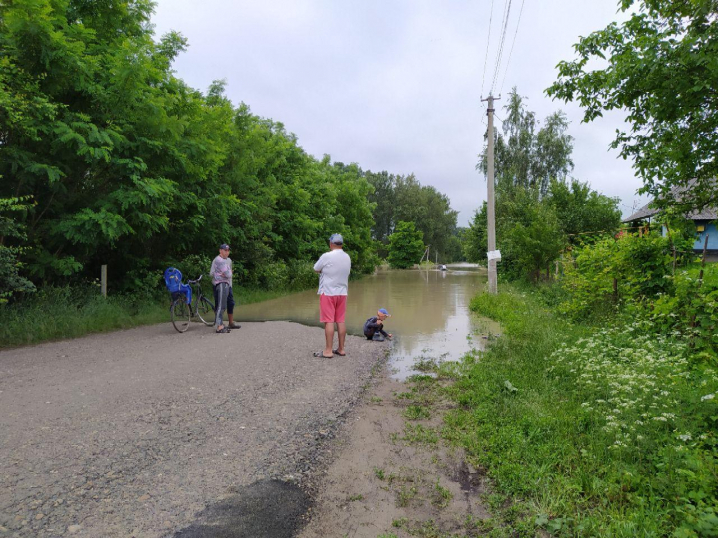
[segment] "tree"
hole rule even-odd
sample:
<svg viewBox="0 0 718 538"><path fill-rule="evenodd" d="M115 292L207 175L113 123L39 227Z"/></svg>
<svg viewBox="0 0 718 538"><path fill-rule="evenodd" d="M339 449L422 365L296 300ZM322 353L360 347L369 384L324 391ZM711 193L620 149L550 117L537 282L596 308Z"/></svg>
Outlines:
<svg viewBox="0 0 718 538"><path fill-rule="evenodd" d="M448 197L431 186L422 186L414 175L402 176L389 175L386 171L379 173L366 172L365 177L374 188L374 192L369 195L369 201L375 204L373 212L374 220L373 237L384 245L393 231L397 222L402 221L414 223L417 229L423 232L424 239L443 260L448 260L454 257L458 247L455 236L458 212L452 209ZM381 252L385 249L380 245L378 250Z"/></svg>
<svg viewBox="0 0 718 538"><path fill-rule="evenodd" d="M538 281L541 270L546 270L548 275L549 266L552 261L557 259L566 242L566 238L561 232L558 219L552 207L546 203L538 203L528 206L527 211L526 222L515 222L503 232L505 249L524 271L532 275L534 279Z"/></svg>
<svg viewBox="0 0 718 538"><path fill-rule="evenodd" d="M526 109L522 98L514 87L509 94L507 103L504 107L506 118L502 124L502 133L495 131L495 176L497 184L526 188L536 188L542 196L546 193L552 179L566 180L567 174L574 168L571 158L573 147L573 137L567 134L568 122L564 113L558 111L547 117L542 128L536 133L537 120L534 113ZM487 167L487 154L485 149L477 166L485 175Z"/></svg>
<svg viewBox="0 0 718 538"><path fill-rule="evenodd" d="M5 303L15 294L22 292L35 292L35 286L27 279L19 275L22 264L18 259L24 248L17 246L12 246L8 243L13 239L23 242L26 238L23 227L6 215L6 213L27 211L30 206L27 199L0 199L0 305Z"/></svg>
<svg viewBox="0 0 718 538"><path fill-rule="evenodd" d="M213 252L221 241L233 244L237 282L264 286L277 285L290 274L289 268L304 266L325 250L329 233L343 233L358 271L369 272L375 263L369 183L358 166L317 160L306 153L281 123L255 116L244 103L235 108L224 92L225 82L217 80L203 93L189 87L174 75L171 63L186 46L186 39L172 32L156 40L150 20L154 3L149 0L86 1L17 0L0 6L0 172L0 198L32 198L33 204L13 213L12 222L25 233L28 250L23 253L24 271L39 283L77 282L98 274L101 263L112 265L113 289L132 289L159 282L156 270Z"/></svg>
<svg viewBox="0 0 718 538"><path fill-rule="evenodd" d="M475 263L485 263L487 259L488 238L487 231L487 203L484 201L480 209L476 211L468 229L463 236L462 249L465 259L470 262Z"/></svg>
<svg viewBox="0 0 718 538"><path fill-rule="evenodd" d="M401 221L397 223L394 233L389 237L390 245L390 250L388 258L388 262L392 267L403 269L418 263L425 248L423 240L423 235L421 231L417 230L413 222L407 222Z"/></svg>
<svg viewBox="0 0 718 538"><path fill-rule="evenodd" d="M403 221L414 223L416 228L423 233L424 242L429 245L442 259L446 259L446 254L451 238L455 232L458 213L451 209L450 202L447 196L430 186L422 186L413 174L405 177L400 176L395 179L395 204L393 218L395 222Z"/></svg>
<svg viewBox="0 0 718 538"><path fill-rule="evenodd" d="M586 242L591 236L595 237L616 232L620 226L621 213L618 207L618 199L610 198L590 189L589 184L573 179L569 183L555 180L551 182L546 200L555 210L562 232L567 234L569 242L575 244L580 241Z"/></svg>
<svg viewBox="0 0 718 538"><path fill-rule="evenodd" d="M589 122L601 116L603 112L618 109L626 110L630 130L619 131L611 146L620 149L621 156L632 160L644 183L640 192L651 193L660 205L679 204L690 208L718 205L718 163L715 158L718 147L718 22L716 0L694 0L677 2L672 0L620 0L621 11L632 13L628 20L620 24L614 23L581 39L575 46L578 59L558 63L558 80L546 90L548 95L567 101L578 101L585 110L584 121ZM685 193L679 200L668 194L674 186ZM607 66L596 70L596 61Z"/></svg>
<svg viewBox="0 0 718 538"><path fill-rule="evenodd" d="M365 176L367 180L373 188L373 192L369 194L369 201L376 204L373 212L374 224L372 230L374 239L385 244L392 232L394 223L395 192L396 178L394 175L384 171L377 173L367 171Z"/></svg>

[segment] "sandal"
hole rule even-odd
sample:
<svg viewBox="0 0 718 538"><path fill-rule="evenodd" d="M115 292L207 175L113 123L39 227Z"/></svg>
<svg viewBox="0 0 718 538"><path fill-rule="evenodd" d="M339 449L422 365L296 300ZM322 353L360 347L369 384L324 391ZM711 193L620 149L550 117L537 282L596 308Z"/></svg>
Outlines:
<svg viewBox="0 0 718 538"><path fill-rule="evenodd" d="M333 353L337 355L342 357L346 356L346 353L341 353L337 350L339 349L335 349L334 351L333 349Z"/></svg>
<svg viewBox="0 0 718 538"><path fill-rule="evenodd" d="M329 356L325 356L321 351L319 352L314 352L313 355L315 357L319 357L327 359L329 359L333 358L333 355Z"/></svg>
<svg viewBox="0 0 718 538"><path fill-rule="evenodd" d="M225 333L229 333L230 331L230 329L226 327L221 328L223 329L219 329L215 331L216 334Z"/></svg>

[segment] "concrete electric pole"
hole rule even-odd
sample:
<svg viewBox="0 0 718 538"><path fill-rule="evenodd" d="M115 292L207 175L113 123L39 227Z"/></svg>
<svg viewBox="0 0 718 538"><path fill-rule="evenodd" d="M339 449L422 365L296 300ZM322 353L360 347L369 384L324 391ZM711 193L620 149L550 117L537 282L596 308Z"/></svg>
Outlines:
<svg viewBox="0 0 718 538"><path fill-rule="evenodd" d="M494 131L493 127L494 107L494 97L489 95L488 100L488 137L487 160L487 215L488 255L488 291L492 294L497 294L497 270L496 268L497 260L495 256L496 248L495 226L494 173Z"/></svg>

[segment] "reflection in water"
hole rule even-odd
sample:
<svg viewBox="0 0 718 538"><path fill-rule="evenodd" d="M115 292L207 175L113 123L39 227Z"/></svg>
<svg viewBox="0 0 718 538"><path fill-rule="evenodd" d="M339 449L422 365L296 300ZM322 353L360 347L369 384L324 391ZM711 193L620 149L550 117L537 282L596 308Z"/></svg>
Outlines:
<svg viewBox="0 0 718 538"><path fill-rule="evenodd" d="M350 282L346 320L349 333L361 336L364 322L381 308L386 308L392 316L385 323L385 330L395 336L389 364L396 370L396 377L403 379L413 373L412 366L416 360L426 358L457 360L473 347L483 346L482 338L471 339L476 330L498 332L495 325L471 315L468 308L471 298L485 288L486 274L472 265L449 265L447 271L429 270L382 271L357 281ZM251 321L270 320L288 320L319 326L319 301L315 291L307 291L251 305L242 305L235 308L235 319Z"/></svg>

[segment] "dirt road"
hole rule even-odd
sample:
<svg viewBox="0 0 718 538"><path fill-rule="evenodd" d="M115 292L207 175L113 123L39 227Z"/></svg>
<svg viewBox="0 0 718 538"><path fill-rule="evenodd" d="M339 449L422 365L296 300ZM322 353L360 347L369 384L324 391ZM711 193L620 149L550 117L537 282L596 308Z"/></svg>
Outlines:
<svg viewBox="0 0 718 538"><path fill-rule="evenodd" d="M0 352L0 537L182 537L219 536L290 537L305 517L309 499L302 485L313 468L332 457L330 439L370 378L372 369L384 354L385 345L348 336L348 357L329 360L311 357L323 341L323 330L287 322L245 323L242 329L219 336L210 329L194 324L186 334L177 334L169 323Z"/></svg>

